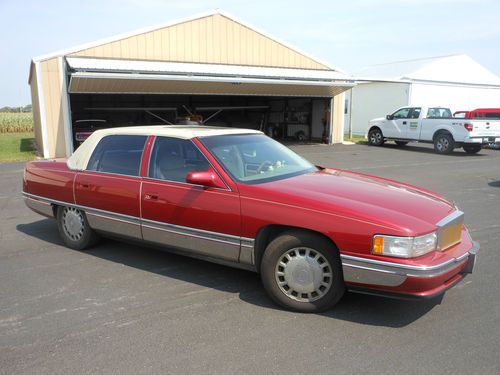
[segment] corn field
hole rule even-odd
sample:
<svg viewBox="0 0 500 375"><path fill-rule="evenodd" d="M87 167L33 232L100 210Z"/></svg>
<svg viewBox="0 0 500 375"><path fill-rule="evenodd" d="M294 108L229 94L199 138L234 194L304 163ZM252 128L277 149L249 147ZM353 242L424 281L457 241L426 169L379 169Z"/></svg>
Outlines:
<svg viewBox="0 0 500 375"><path fill-rule="evenodd" d="M0 115L0 133L10 133L33 132L33 117L32 112L18 113L14 113L2 112Z"/></svg>

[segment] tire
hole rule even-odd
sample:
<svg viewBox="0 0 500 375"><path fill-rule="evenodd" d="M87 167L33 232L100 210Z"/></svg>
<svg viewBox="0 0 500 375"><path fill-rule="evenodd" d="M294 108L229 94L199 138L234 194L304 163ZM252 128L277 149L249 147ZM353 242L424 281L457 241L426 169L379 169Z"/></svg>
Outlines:
<svg viewBox="0 0 500 375"><path fill-rule="evenodd" d="M381 146L383 145L385 141L382 133L380 129L376 128L369 130L368 137L368 143L373 146Z"/></svg>
<svg viewBox="0 0 500 375"><path fill-rule="evenodd" d="M466 153L471 154L475 154L479 152L482 148L481 145L464 145L463 148Z"/></svg>
<svg viewBox="0 0 500 375"><path fill-rule="evenodd" d="M406 141L395 141L396 145L399 146L404 146L408 144L410 142Z"/></svg>
<svg viewBox="0 0 500 375"><path fill-rule="evenodd" d="M338 250L330 241L315 234L303 231L288 231L271 241L264 252L261 264L261 278L265 289L273 301L287 309L299 312L312 313L324 311L333 307L341 298L345 291L341 262Z"/></svg>
<svg viewBox="0 0 500 375"><path fill-rule="evenodd" d="M436 153L441 154L450 154L454 149L454 142L453 138L450 134L446 133L440 133L435 136L434 141L434 149Z"/></svg>
<svg viewBox="0 0 500 375"><path fill-rule="evenodd" d="M57 210L57 222L60 235L65 244L70 248L77 250L83 250L91 247L97 243L99 239L98 235L89 225L85 213L81 210L77 209L73 207L59 206Z"/></svg>

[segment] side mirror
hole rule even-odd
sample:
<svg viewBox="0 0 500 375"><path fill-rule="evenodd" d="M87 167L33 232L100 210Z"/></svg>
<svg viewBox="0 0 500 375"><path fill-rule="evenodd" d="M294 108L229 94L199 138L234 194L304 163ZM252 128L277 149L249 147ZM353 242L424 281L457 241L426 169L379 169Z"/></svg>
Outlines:
<svg viewBox="0 0 500 375"><path fill-rule="evenodd" d="M220 177L214 172L209 170L210 171L196 171L188 172L186 176L186 182L188 183L202 186L206 188L210 187L217 188L225 189L226 186Z"/></svg>
<svg viewBox="0 0 500 375"><path fill-rule="evenodd" d="M388 120L393 120L394 118L394 116L392 115L387 115L386 118Z"/></svg>

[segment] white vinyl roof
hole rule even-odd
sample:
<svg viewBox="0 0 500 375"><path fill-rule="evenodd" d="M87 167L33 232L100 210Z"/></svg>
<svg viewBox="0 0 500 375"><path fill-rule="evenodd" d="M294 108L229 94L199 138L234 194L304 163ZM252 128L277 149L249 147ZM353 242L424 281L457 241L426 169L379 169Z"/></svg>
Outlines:
<svg viewBox="0 0 500 375"><path fill-rule="evenodd" d="M311 84L318 83L324 83L331 84L340 81L348 81L352 78L341 72L330 70L315 70L284 68L280 68L234 65L187 63L111 59L103 59L72 57L67 57L66 59L70 69L80 75L89 75L93 73L98 73L103 74L107 73L120 74L147 74L189 77L193 79L202 77L207 78L240 78L244 80L269 80L306 81Z"/></svg>
<svg viewBox="0 0 500 375"><path fill-rule="evenodd" d="M378 81L416 81L465 84L476 85L500 86L500 78L467 55L453 55L447 56L417 59L376 65L370 66L363 69L356 74L357 80Z"/></svg>
<svg viewBox="0 0 500 375"><path fill-rule="evenodd" d="M162 125L158 126L137 126L131 127L109 128L95 131L91 135L67 160L68 167L73 170L85 170L93 151L101 139L109 135L144 135L165 136L183 139L191 139L197 137L202 137L222 135L249 134L263 134L260 131L249 129L201 126L192 125L188 126L184 125L173 125L165 126Z"/></svg>

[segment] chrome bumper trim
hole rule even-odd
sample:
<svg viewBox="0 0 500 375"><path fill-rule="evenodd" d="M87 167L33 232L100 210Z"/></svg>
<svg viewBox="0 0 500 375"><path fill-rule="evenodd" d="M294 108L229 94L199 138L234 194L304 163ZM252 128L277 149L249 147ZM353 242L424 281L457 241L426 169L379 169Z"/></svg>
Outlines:
<svg viewBox="0 0 500 375"><path fill-rule="evenodd" d="M473 247L467 252L460 256L433 266L424 266L408 265L353 256L341 254L341 258L344 276L344 281L371 285L388 286L400 286L408 277L429 278L439 276L468 261L467 265L460 273L471 273L475 262L476 255L479 249L479 244L473 241Z"/></svg>

